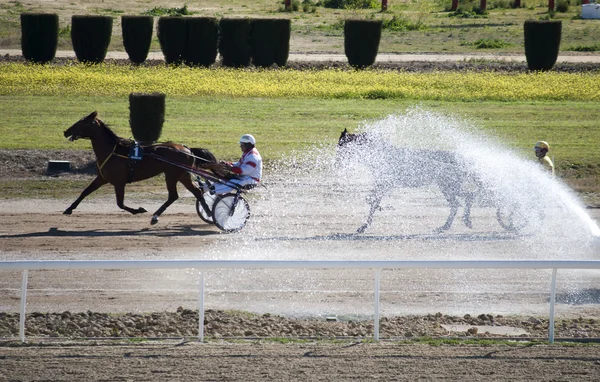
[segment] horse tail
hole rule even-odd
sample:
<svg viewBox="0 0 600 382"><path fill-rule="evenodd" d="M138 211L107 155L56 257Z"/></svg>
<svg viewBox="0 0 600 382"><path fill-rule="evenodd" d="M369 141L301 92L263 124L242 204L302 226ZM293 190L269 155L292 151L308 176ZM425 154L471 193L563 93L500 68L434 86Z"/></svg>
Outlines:
<svg viewBox="0 0 600 382"><path fill-rule="evenodd" d="M190 148L190 150L195 157L195 164L199 166L199 167L203 167L203 165L211 163L216 163L217 161L216 157L209 151L207 149L201 148Z"/></svg>

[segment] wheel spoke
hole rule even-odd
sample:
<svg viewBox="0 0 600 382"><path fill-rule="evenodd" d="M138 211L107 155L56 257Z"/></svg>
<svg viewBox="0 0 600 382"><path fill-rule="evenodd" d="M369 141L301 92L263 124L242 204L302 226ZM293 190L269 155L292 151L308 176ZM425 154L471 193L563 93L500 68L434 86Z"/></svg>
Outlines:
<svg viewBox="0 0 600 382"><path fill-rule="evenodd" d="M214 205L213 212L213 219L216 225L221 229L228 232L232 232L237 231L244 227L249 216L249 205L243 197L239 196L237 204L234 204L236 196L232 194L227 194L218 197Z"/></svg>

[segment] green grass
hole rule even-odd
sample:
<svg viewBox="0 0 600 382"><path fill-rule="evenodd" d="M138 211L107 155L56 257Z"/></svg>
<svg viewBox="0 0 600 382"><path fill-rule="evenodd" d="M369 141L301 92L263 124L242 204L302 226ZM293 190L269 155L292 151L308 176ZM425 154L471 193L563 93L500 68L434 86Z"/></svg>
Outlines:
<svg viewBox="0 0 600 382"><path fill-rule="evenodd" d="M380 119L395 113L402 113L418 104L424 109L459 117L524 155L531 155L532 144L541 139L551 142L559 173L572 179L596 176L600 168L600 150L596 149L600 138L600 109L595 102L458 102L395 100L285 98L279 99L208 97L167 97L166 114L161 140L169 140L195 147L206 147L222 159L236 159L240 151L235 143L241 134L250 132L257 137L262 153L266 160L279 159L293 151L321 144L334 145L343 129L355 130L363 123ZM127 97L0 96L0 114L4 117L0 128L0 149L61 149L90 150L90 141L68 142L61 133L78 120L93 111L98 111L101 119L113 127L116 133L124 137L130 137L128 101Z"/></svg>
<svg viewBox="0 0 600 382"><path fill-rule="evenodd" d="M528 19L538 19L548 17L546 1L524 1L525 6L519 9L503 8L493 8L493 2L488 1L488 11L485 18L449 17L451 13L447 10L451 1L426 0L406 2L390 1L388 11L383 13L378 9L354 10L342 10L317 7L315 12L303 12L301 6L299 12L281 12L281 0L248 1L244 0L197 0L187 3L187 11L196 16L229 17L283 17L292 19L291 51L316 51L343 52L343 30L334 27L348 18L382 19L391 27L384 30L379 51L383 53L396 52L478 52L476 47L460 43L464 41L488 40L499 39L508 44L487 51L500 52L523 53L523 22ZM19 14L24 11L33 12L50 12L59 14L61 27L66 27L74 14L110 14L116 16L109 50L123 51L120 23L120 14L140 14L155 11L174 11L185 6L186 2L176 3L160 0L151 3L143 2L122 2L115 0L103 0L98 8L89 8L86 3L59 0L50 2L34 0L25 3L10 1L0 5L0 47L20 49L20 35ZM567 13L556 13L553 18L563 20L562 47L579 46L591 46L597 43L600 26L595 20L583 20L578 17L579 7L572 5ZM70 49L69 36L60 36L59 48ZM160 51L155 34L151 50ZM468 9L479 2L463 4L463 9Z"/></svg>

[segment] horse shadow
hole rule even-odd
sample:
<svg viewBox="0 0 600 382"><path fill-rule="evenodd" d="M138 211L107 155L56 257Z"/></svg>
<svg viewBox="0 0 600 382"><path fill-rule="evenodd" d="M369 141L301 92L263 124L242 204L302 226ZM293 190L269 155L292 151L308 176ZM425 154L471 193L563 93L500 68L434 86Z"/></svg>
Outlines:
<svg viewBox="0 0 600 382"><path fill-rule="evenodd" d="M596 304L600 304L600 289L596 288L590 288L576 291L570 291L556 294L556 303L564 304L569 305L579 305Z"/></svg>
<svg viewBox="0 0 600 382"><path fill-rule="evenodd" d="M491 232L487 233L474 233L452 234L445 233L413 234L385 235L368 235L357 233L341 233L326 235L319 235L304 237L291 237L287 236L256 239L258 241L365 241L398 241L402 240L407 241L457 241L468 242L507 241L522 239L524 235L519 235L512 233Z"/></svg>
<svg viewBox="0 0 600 382"><path fill-rule="evenodd" d="M159 230L155 229L147 228L131 230L120 230L116 231L92 229L90 230L64 230L54 227L49 228L48 231L26 233L20 234L0 235L0 238L34 238L57 237L85 238L112 237L142 237L147 236L168 238L169 237L181 237L204 236L218 234L219 232L213 230L199 229L192 225L173 225Z"/></svg>

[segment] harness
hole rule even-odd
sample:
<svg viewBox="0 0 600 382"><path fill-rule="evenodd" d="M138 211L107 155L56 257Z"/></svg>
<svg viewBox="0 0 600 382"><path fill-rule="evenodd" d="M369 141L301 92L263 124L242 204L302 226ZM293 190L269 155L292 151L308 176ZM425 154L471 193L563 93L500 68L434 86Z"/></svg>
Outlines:
<svg viewBox="0 0 600 382"><path fill-rule="evenodd" d="M128 159L129 159L129 157L124 155L119 154L115 154L116 149L118 145L118 143L116 143L111 152L104 161L100 164L97 161L97 165L100 176L101 175L103 179L105 179L103 174L102 171L103 168L113 155L114 155L121 158Z"/></svg>

